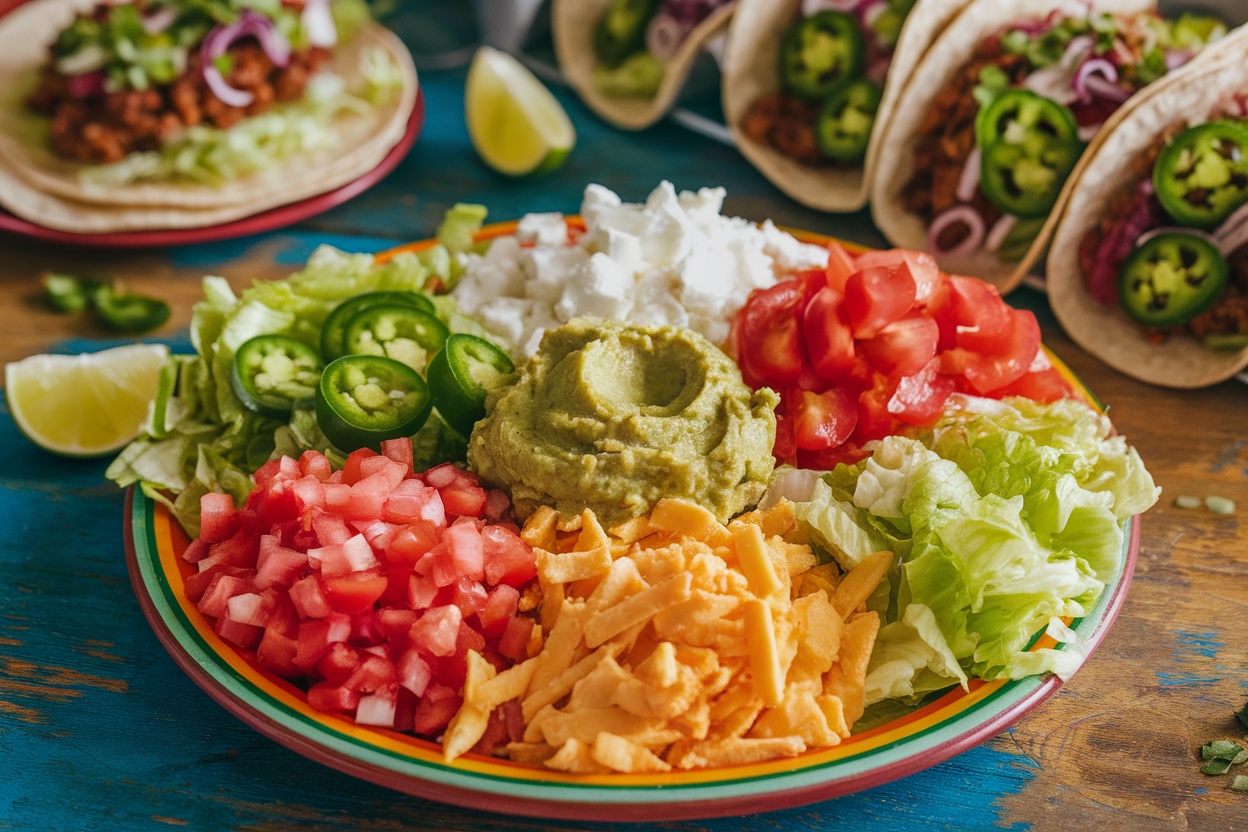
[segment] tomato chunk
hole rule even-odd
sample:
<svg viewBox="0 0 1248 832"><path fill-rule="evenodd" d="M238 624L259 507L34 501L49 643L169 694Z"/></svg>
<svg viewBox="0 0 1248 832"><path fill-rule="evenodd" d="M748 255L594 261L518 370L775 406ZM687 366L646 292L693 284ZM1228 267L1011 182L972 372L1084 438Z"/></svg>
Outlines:
<svg viewBox="0 0 1248 832"><path fill-rule="evenodd" d="M914 306L916 295L915 282L908 270L882 267L873 267L858 271L848 278L845 290L845 309L848 320L856 338L871 338L886 326L900 319Z"/></svg>

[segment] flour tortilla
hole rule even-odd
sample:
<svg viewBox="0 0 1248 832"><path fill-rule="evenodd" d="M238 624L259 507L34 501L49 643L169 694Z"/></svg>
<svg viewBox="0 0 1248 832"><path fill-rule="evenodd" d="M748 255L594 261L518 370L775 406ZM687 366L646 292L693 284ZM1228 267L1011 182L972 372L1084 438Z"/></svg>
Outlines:
<svg viewBox="0 0 1248 832"><path fill-rule="evenodd" d="M605 120L620 128L638 130L648 127L664 117L676 102L695 61L709 40L724 30L733 14L735 3L729 3L716 9L690 32L666 67L660 86L652 98L620 98L603 95L593 84L593 72L598 62L592 43L594 30L612 0L554 0L551 14L552 34L560 71L587 106Z"/></svg>
<svg viewBox="0 0 1248 832"><path fill-rule="evenodd" d="M753 141L739 128L753 101L779 90L778 54L783 34L796 18L802 0L739 0L728 30L728 39L723 62L722 99L726 122L741 153L786 195L811 208L826 211L852 211L862 208L868 200L868 188L879 154L879 139L909 76L931 43L969 0L918 0L905 21L885 81L883 92L863 166L848 167L815 167L802 164L768 144Z"/></svg>
<svg viewBox="0 0 1248 832"><path fill-rule="evenodd" d="M141 182L119 188L83 182L78 175L82 165L56 156L44 142L40 118L26 110L21 93L30 89L45 58L47 46L77 11L94 7L92 0L37 0L0 19L0 85L10 93L0 110L0 165L10 178L20 179L29 189L0 193L0 201L13 212L42 224L78 230L74 215L84 210L94 213L88 225L108 231L158 227L192 227L209 217L233 219L330 191L370 171L404 135L417 93L416 71L410 55L398 38L378 24L366 24L350 41L336 48L329 67L351 86L359 74L360 58L368 48L382 48L393 60L406 78L400 94L362 115L343 114L334 120L337 147L289 158L275 168L218 185L189 182ZM21 194L31 189L51 197L35 207Z"/></svg>
<svg viewBox="0 0 1248 832"><path fill-rule="evenodd" d="M1152 384L1173 388L1200 388L1226 380L1248 367L1248 348L1227 352L1207 350L1194 338L1176 335L1159 344L1149 342L1143 330L1118 307L1105 307L1087 292L1078 252L1085 235L1098 224L1114 197L1138 182L1132 163L1151 146L1158 144L1180 118L1193 125L1207 120L1233 91L1248 91L1248 30L1207 49L1202 59L1158 81L1140 94L1127 112L1107 126L1102 142L1084 157L1071 180L1075 183L1054 234L1048 259L1046 284L1051 307L1066 333L1085 350L1124 375Z"/></svg>
<svg viewBox="0 0 1248 832"><path fill-rule="evenodd" d="M911 74L890 115L878 142L879 150L873 179L869 184L872 216L878 228L893 245L922 250L927 248L928 221L905 210L900 197L914 170L916 136L933 100L964 66L983 39L1013 23L1044 18L1054 10L1073 17L1099 13L1133 13L1154 9L1153 0L1028 0L1025 6L1014 0L971 0L936 40ZM1017 286L1043 254L1062 207L1061 196L1030 249L1019 263L1004 263L986 251L959 257L938 256L942 268L960 274L973 275L993 284L1004 294ZM1092 143L1093 148L1106 132L1102 129Z"/></svg>

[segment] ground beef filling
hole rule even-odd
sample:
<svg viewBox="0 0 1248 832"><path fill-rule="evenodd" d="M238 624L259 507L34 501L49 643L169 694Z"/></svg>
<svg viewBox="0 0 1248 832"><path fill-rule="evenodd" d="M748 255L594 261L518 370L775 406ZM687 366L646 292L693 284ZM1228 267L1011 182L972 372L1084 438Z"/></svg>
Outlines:
<svg viewBox="0 0 1248 832"><path fill-rule="evenodd" d="M813 166L821 165L827 162L820 150L815 136L814 127L820 108L820 103L811 103L781 92L761 96L752 103L741 124L742 130L754 142L771 146L802 164Z"/></svg>
<svg viewBox="0 0 1248 832"><path fill-rule="evenodd" d="M188 71L174 83L141 91L129 89L77 98L71 96L66 79L49 66L43 69L39 84L27 101L32 110L50 118L50 145L59 156L87 164L115 163L133 152L154 150L182 129L200 124L225 129L246 117L267 111L277 102L293 101L302 96L308 81L330 56L328 50L317 48L292 54L287 67L276 67L254 40L243 40L229 50L233 67L226 79L230 86L253 93L254 99L246 108L227 105L212 93L202 75L198 51L188 60Z"/></svg>
<svg viewBox="0 0 1248 832"><path fill-rule="evenodd" d="M975 145L975 122L979 106L972 92L980 82L980 73L987 66L997 66L1009 77L1012 85L1020 83L1029 71L1025 56L1003 52L996 38L983 43L972 58L933 99L927 113L914 139L914 171L902 191L901 200L905 210L928 221L960 203L957 194L958 184L967 160ZM969 204L984 220L986 227L991 227L1002 215L977 188ZM949 250L962 241L969 230L960 224L952 224L937 242L940 250Z"/></svg>

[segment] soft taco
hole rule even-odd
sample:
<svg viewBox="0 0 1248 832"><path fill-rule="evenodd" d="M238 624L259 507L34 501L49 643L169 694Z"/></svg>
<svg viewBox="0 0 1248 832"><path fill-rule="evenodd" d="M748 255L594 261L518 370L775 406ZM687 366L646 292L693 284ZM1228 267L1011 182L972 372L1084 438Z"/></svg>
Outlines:
<svg viewBox="0 0 1248 832"><path fill-rule="evenodd" d="M415 103L417 83L410 55L395 35L367 20L365 6L310 0L301 6L273 2L157 0L136 4L94 4L89 0L34 0L0 20L0 79L8 93L0 105L0 203L15 213L47 227L90 233L169 227L194 227L228 221L340 187L374 168L403 137Z"/></svg>
<svg viewBox="0 0 1248 832"><path fill-rule="evenodd" d="M1044 250L1068 177L1086 147L1096 142L1100 126L1135 92L1191 59L1207 44L1225 33L1225 25L1212 18L1190 14L1170 21L1158 15L1149 0L1031 0L1022 11L1016 0L973 0L937 39L912 75L884 129L871 197L872 214L881 232L895 245L929 249L946 269L983 278L1005 292L1017 286Z"/></svg>
<svg viewBox="0 0 1248 832"><path fill-rule="evenodd" d="M624 129L639 130L654 124L671 110L681 92L698 56L707 49L711 40L725 29L734 11L734 0L553 0L551 24L557 60L562 74L589 108L609 122Z"/></svg>
<svg viewBox="0 0 1248 832"><path fill-rule="evenodd" d="M1076 343L1120 372L1149 383L1176 388L1197 388L1220 382L1248 367L1248 30L1241 31L1211 49L1206 57L1152 87L1108 126L1103 141L1087 155L1073 175L1070 196L1054 234L1046 280L1052 308L1063 328Z"/></svg>
<svg viewBox="0 0 1248 832"><path fill-rule="evenodd" d="M908 77L932 41L956 15L967 0L739 0L729 28L723 63L722 98L725 120L741 153L784 193L808 207L828 211L852 211L866 204L871 173L878 155L878 139Z"/></svg>

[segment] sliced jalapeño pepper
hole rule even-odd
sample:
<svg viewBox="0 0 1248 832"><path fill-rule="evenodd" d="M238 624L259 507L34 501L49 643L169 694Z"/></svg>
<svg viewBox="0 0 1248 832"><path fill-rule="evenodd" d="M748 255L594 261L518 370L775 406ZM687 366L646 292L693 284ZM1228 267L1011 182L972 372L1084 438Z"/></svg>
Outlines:
<svg viewBox="0 0 1248 832"><path fill-rule="evenodd" d="M592 43L595 54L601 64L609 68L617 67L626 59L644 48L647 26L659 8L660 0L612 0L594 30Z"/></svg>
<svg viewBox="0 0 1248 832"><path fill-rule="evenodd" d="M1118 292L1121 305L1132 318L1148 327L1164 328L1184 324L1209 309L1220 297L1227 284L1229 271L1227 262L1216 246L1202 236L1180 232L1168 232L1153 236L1133 251L1124 262L1118 275Z"/></svg>
<svg viewBox="0 0 1248 832"><path fill-rule="evenodd" d="M396 360L381 356L363 355L348 355L335 360L325 368L316 391L315 408L319 427L326 438L339 450L348 452L364 447L379 449L380 441L414 435L424 425L432 410L432 403L426 383L414 369Z"/></svg>
<svg viewBox="0 0 1248 832"><path fill-rule="evenodd" d="M383 355L400 361L423 373L431 356L443 348L449 334L446 326L431 314L413 307L396 304L378 304L357 313L346 323L343 334L343 349L346 354Z"/></svg>
<svg viewBox="0 0 1248 832"><path fill-rule="evenodd" d="M1005 91L980 111L976 123L976 134L981 153L981 189L990 202L1001 211L1023 218L1041 217L1049 213L1055 204L1067 177L1077 161L1082 149L1075 117L1067 107L1028 90L1012 88Z"/></svg>
<svg viewBox="0 0 1248 832"><path fill-rule="evenodd" d="M854 16L825 9L803 19L788 29L782 41L779 54L779 75L782 89L804 100L821 101L833 95L864 71L866 59L866 42Z"/></svg>
<svg viewBox="0 0 1248 832"><path fill-rule="evenodd" d="M321 330L320 347L323 360L328 362L346 354L343 344L344 334L347 323L356 314L372 306L383 304L399 304L411 306L431 314L435 311L432 301L427 297L417 292L397 291L377 291L348 298L333 309L325 320Z"/></svg>
<svg viewBox="0 0 1248 832"><path fill-rule="evenodd" d="M232 389L246 408L261 415L281 418L290 413L296 402L311 400L315 395L321 372L322 365L317 351L310 346L289 336L278 334L267 334L253 337L239 346L235 353L231 379Z"/></svg>
<svg viewBox="0 0 1248 832"><path fill-rule="evenodd" d="M814 129L816 140L824 157L841 164L856 164L864 159L882 94L881 86L865 78L859 78L843 88L824 103L816 120Z"/></svg>
<svg viewBox="0 0 1248 832"><path fill-rule="evenodd" d="M485 402L488 392L504 384L516 368L508 355L492 343L479 337L464 333L456 333L448 338L444 348L432 360L428 369L428 382L439 412L447 422L464 436L468 436L476 422L485 416Z"/></svg>
<svg viewBox="0 0 1248 832"><path fill-rule="evenodd" d="M169 304L157 298L143 295L119 293L107 285L100 288L93 293L93 302L97 316L104 325L113 330L126 333L141 333L157 328L167 321L171 312Z"/></svg>
<svg viewBox="0 0 1248 832"><path fill-rule="evenodd" d="M1228 119L1209 122L1188 128L1180 133L1161 151L1153 170L1153 181L1158 199L1167 213L1179 224L1209 230L1217 227L1238 207L1248 201L1248 125Z"/></svg>

